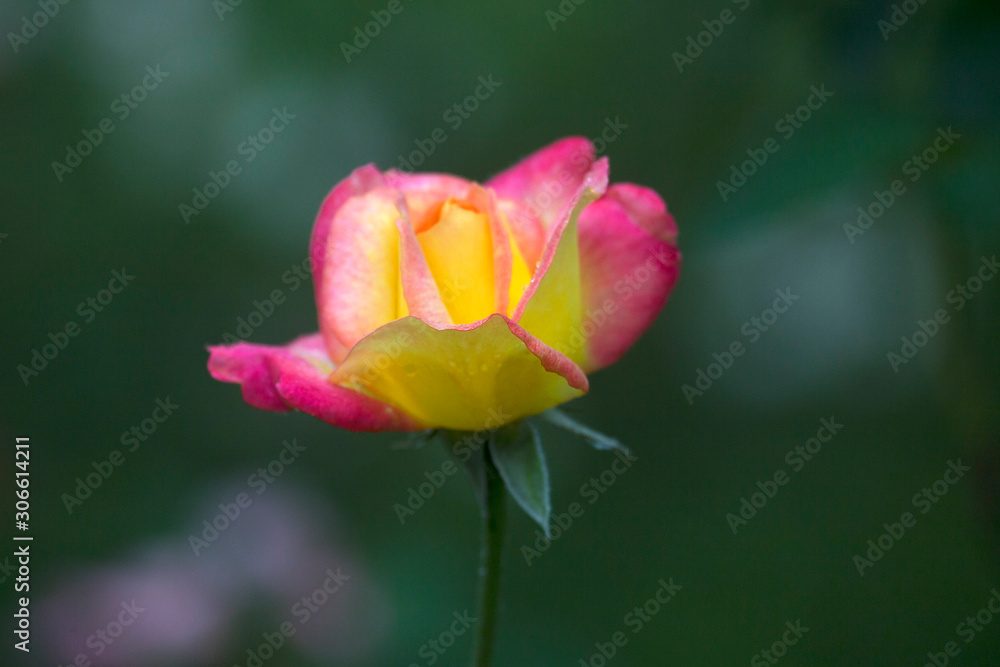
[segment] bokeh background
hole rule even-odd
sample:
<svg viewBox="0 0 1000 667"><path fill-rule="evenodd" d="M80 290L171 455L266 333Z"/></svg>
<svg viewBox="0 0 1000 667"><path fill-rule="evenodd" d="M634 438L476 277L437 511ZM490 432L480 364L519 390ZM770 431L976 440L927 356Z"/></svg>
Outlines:
<svg viewBox="0 0 1000 667"><path fill-rule="evenodd" d="M891 2L534 2L410 1L356 54L343 49L387 2L74 1L38 20L41 2L9 0L0 5L0 46L2 344L0 348L2 534L13 533L13 438L30 435L32 446L31 654L12 651L13 576L3 548L4 664L187 665L248 665L268 634L289 620L297 630L264 665L431 665L427 647L474 603L479 521L468 483L454 476L402 524L393 508L447 460L441 448L404 449L395 435L347 434L301 414L267 414L243 404L237 388L208 378L205 345L218 343L276 289L286 300L250 332L252 342L280 343L316 328L311 284L286 278L305 259L313 216L326 192L357 165L396 166L438 127L447 135L420 168L484 179L559 136L606 134L613 180L647 184L663 194L678 222L684 262L679 284L658 321L620 363L593 376L591 393L567 407L572 416L625 442L640 459L529 566L520 551L537 537L527 516L511 513L497 665L602 665L595 646L623 629L629 638L609 665L758 665L791 621L810 629L780 660L789 665L924 665L951 640L960 651L950 665L996 665L1000 659L1000 621L987 610L972 635L958 625L984 608L1000 581L1000 454L998 450L1000 279L987 280L961 310L947 297L1000 251L999 13L994 2L903 2L893 31ZM544 429L557 512L582 499L580 487L609 468L612 458L554 429ZM791 478L735 535L726 517L780 469ZM242 491L254 502L197 556L189 540ZM908 510L917 521L862 577L854 560ZM684 588L634 635L624 617L669 578ZM234 158L243 170L189 221L178 209ZM894 369L888 357L940 308L950 317L912 359ZM724 199L718 185L771 136L781 148ZM784 456L815 435L824 417L844 427L797 473ZM82 329L35 377L17 371L71 321ZM844 231L897 178L907 189L862 235ZM923 515L911 500L958 461L971 468ZM285 107L295 117L248 163L238 147ZM800 298L758 340L742 332L786 288ZM68 173L52 167L106 117L115 128ZM683 393L736 340L747 349L701 396ZM960 135L914 183L903 169L947 128ZM305 448L258 496L251 477L293 440ZM117 449L123 461L79 506L64 499ZM775 124L805 103L814 85L834 93L790 136ZM131 452L121 435L150 418L160 399L180 406ZM93 316L78 308L124 267L135 279ZM501 83L458 127L443 114L473 94L482 75ZM312 595L337 568L350 578L302 623L301 597ZM122 101L157 65L165 74L122 119ZM465 665L471 642L468 632L435 662Z"/></svg>

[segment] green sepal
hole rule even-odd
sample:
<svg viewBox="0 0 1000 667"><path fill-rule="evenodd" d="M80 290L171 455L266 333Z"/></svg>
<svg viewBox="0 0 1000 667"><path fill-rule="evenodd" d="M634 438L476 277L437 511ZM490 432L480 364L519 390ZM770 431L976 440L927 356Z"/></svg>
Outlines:
<svg viewBox="0 0 1000 667"><path fill-rule="evenodd" d="M548 536L550 523L551 507L549 476L541 443L537 430L527 421L502 427L491 432L489 449L492 460L512 497L531 518L539 524Z"/></svg>
<svg viewBox="0 0 1000 667"><path fill-rule="evenodd" d="M620 441L605 435L578 422L556 408L551 408L540 415L552 424L569 432L582 437L595 449L604 451L617 450L629 455L632 453Z"/></svg>

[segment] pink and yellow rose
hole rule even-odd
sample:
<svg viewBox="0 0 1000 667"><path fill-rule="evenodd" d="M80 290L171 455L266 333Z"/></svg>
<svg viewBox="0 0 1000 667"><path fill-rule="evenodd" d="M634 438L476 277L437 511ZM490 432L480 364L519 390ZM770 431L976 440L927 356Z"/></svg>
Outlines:
<svg viewBox="0 0 1000 667"><path fill-rule="evenodd" d="M258 408L281 411L298 409L339 427L359 431L493 428L543 411L588 392L587 375L616 361L654 320L678 277L680 255L676 246L676 225L656 191L627 183L608 185L608 158L596 160L589 140L570 137L546 147L481 185L452 175L381 172L371 164L358 169L334 188L322 205L313 230L310 253L321 330L280 347L247 343L210 347L209 371L215 379L241 384L245 401Z"/></svg>

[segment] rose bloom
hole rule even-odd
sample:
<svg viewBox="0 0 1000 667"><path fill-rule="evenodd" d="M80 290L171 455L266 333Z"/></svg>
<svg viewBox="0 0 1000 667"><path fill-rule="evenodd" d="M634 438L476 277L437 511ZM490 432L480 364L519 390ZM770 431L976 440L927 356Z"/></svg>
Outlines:
<svg viewBox="0 0 1000 667"><path fill-rule="evenodd" d="M657 192L625 182L608 186L608 158L596 160L589 140L569 137L544 148L481 185L452 175L381 172L373 164L359 168L334 188L323 203L313 229L310 250L320 330L279 347L246 343L210 348L209 371L217 380L240 383L245 402L262 409L281 411L297 409L342 428L358 431L494 428L543 411L588 392L587 374L614 363L655 319L678 276L680 256L676 246L676 225Z"/></svg>

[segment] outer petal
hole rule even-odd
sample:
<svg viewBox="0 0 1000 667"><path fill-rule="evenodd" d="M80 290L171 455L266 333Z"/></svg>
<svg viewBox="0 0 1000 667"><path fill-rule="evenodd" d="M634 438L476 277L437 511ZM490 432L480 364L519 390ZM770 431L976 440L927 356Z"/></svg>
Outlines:
<svg viewBox="0 0 1000 667"><path fill-rule="evenodd" d="M617 361L653 321L665 302L679 274L680 256L675 243L676 227L661 198L653 190L630 184L615 184L602 198L588 206L579 217L579 249L584 317L579 336L572 342L571 352L582 349L586 350L580 365L589 373Z"/></svg>
<svg viewBox="0 0 1000 667"><path fill-rule="evenodd" d="M257 408L279 411L298 409L335 426L354 431L413 431L427 427L399 409L366 395L328 382L328 376L334 366L326 353L322 338L318 333L302 337L283 347L241 343L231 346L210 346L209 372L219 381L241 383L245 401Z"/></svg>
<svg viewBox="0 0 1000 667"><path fill-rule="evenodd" d="M649 188L629 183L617 183L608 188L606 196L618 203L638 226L649 234L662 241L669 243L675 243L677 235L677 227L675 221L668 211L662 198L653 190Z"/></svg>
<svg viewBox="0 0 1000 667"><path fill-rule="evenodd" d="M567 204L573 209L552 228L541 262L513 313L513 318L523 327L579 364L585 358L582 347L573 345L573 341L579 337L582 317L581 281L580 277L581 265L578 250L577 220L588 204L603 194L607 186L608 171L607 158L597 161Z"/></svg>
<svg viewBox="0 0 1000 667"><path fill-rule="evenodd" d="M318 297L327 256L327 242L330 229L338 211L352 197L362 195L375 188L385 185L385 180L375 165L369 164L357 169L341 182L328 194L320 208L312 231L309 254L313 271L314 292ZM327 344L333 356L340 358L346 353L346 348L333 337L328 337Z"/></svg>
<svg viewBox="0 0 1000 667"><path fill-rule="evenodd" d="M370 164L359 168L342 181L328 194L321 207L313 228L310 244L310 257L313 267L314 286L317 292L321 282L326 256L328 234L336 214L346 201L352 197L362 195L377 187L386 185L384 177L374 165Z"/></svg>
<svg viewBox="0 0 1000 667"><path fill-rule="evenodd" d="M317 293L320 327L332 358L337 362L359 340L376 328L397 318L400 314L399 235L395 221L403 215L397 203L397 192L389 188L377 188L362 196L350 198L337 212L328 234L326 256L327 263Z"/></svg>
<svg viewBox="0 0 1000 667"><path fill-rule="evenodd" d="M594 161L594 149L589 140L581 137L569 137L560 140L536 152L509 169L495 176L486 183L502 199L512 200L526 206L535 213L542 226L551 233L551 228L563 218L580 188ZM528 221L522 221L515 215L515 221L528 225ZM518 225L512 225L516 234Z"/></svg>
<svg viewBox="0 0 1000 667"><path fill-rule="evenodd" d="M583 371L563 355L541 342L502 314L495 314L474 324L438 330L413 317L406 317L383 326L358 343L331 377L332 381L355 387L396 406L430 426L464 430L491 428L537 413L581 395L589 388Z"/></svg>

